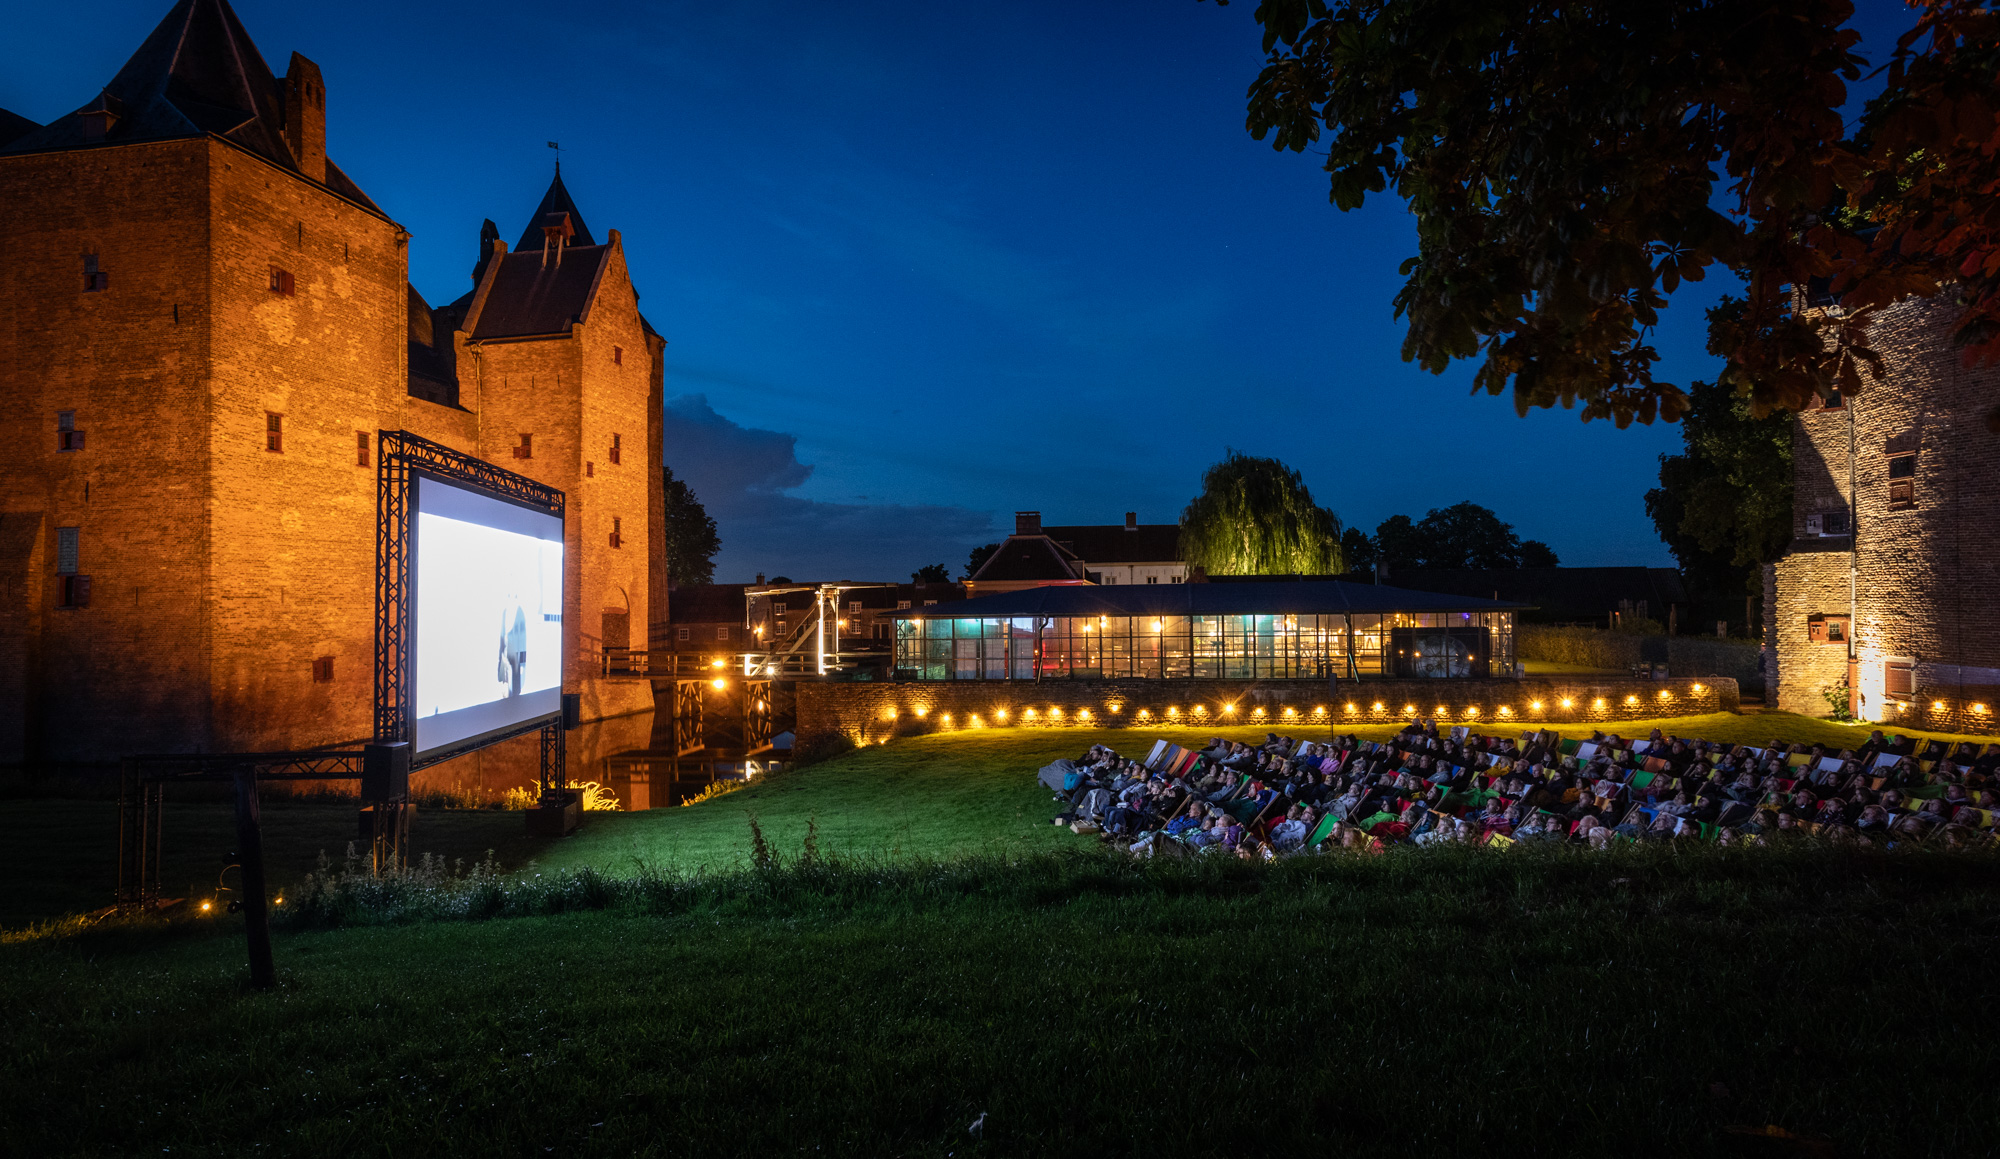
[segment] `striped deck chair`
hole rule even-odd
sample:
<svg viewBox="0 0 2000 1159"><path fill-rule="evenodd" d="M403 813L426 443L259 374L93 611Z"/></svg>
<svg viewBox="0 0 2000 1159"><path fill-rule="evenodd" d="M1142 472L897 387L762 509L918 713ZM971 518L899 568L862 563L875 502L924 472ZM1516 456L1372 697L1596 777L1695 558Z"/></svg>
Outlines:
<svg viewBox="0 0 2000 1159"><path fill-rule="evenodd" d="M1323 817L1304 843L1303 847L1308 849L1315 848L1328 839L1338 824L1340 819L1330 814Z"/></svg>
<svg viewBox="0 0 2000 1159"><path fill-rule="evenodd" d="M1180 747L1162 739L1155 742L1143 764L1148 770L1157 772L1163 770L1168 754Z"/></svg>
<svg viewBox="0 0 2000 1159"><path fill-rule="evenodd" d="M1811 760L1810 754L1802 753L1795 753L1789 755L1786 759L1787 766L1793 769L1799 769L1808 765Z"/></svg>
<svg viewBox="0 0 2000 1159"><path fill-rule="evenodd" d="M1559 747L1562 756L1576 756L1581 743L1572 739L1562 741ZM1522 747L1526 748L1529 741L1529 737L1524 737Z"/></svg>

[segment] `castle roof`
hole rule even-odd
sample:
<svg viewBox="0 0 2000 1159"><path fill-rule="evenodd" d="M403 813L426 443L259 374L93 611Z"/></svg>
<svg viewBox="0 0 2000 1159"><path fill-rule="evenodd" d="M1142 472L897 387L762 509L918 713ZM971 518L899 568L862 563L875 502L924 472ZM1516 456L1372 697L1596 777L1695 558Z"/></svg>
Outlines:
<svg viewBox="0 0 2000 1159"><path fill-rule="evenodd" d="M567 333L573 321L580 321L590 302L600 269L610 258L610 246L562 246L560 261L553 253L546 257L539 242L532 251L502 255L498 270L491 273L492 287L478 315L472 337L477 340Z"/></svg>
<svg viewBox="0 0 2000 1159"><path fill-rule="evenodd" d="M520 241L514 248L516 252L541 249L544 242L544 226L563 214L568 214L570 227L575 231L567 243L573 248L597 245L562 180L558 161L553 179L539 205L530 218Z"/></svg>
<svg viewBox="0 0 2000 1159"><path fill-rule="evenodd" d="M41 126L36 122L0 107L0 149L31 132L38 130Z"/></svg>
<svg viewBox="0 0 2000 1159"><path fill-rule="evenodd" d="M0 153L44 152L109 144L215 135L280 167L298 173L298 165L283 137L284 111L281 85L226 0L180 0L94 100L76 111L0 145ZM327 163L326 187L380 214L381 210L331 161Z"/></svg>

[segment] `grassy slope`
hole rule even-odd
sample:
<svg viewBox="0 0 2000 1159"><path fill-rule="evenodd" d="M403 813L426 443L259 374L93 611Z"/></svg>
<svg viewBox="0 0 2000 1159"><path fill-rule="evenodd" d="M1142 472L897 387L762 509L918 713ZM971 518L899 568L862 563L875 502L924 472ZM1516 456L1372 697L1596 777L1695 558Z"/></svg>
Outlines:
<svg viewBox="0 0 2000 1159"><path fill-rule="evenodd" d="M1184 870L1039 859L1010 872L866 871L843 888L710 900L673 913L613 912L280 935L278 991L245 993L240 941L221 930L178 938L127 932L0 946L1 1134L10 1153L223 1155L1050 1154L1715 1154L1728 1124L1771 1124L1836 1140L1847 1153L1974 1154L1990 1145L1988 1102L1977 1090L1991 1056L1981 1025L1937 1012L1983 990L2000 935L1993 860L1644 851L1627 856L1490 856L1474 851ZM991 1116L979 1142L964 1129L982 1111Z"/></svg>
<svg viewBox="0 0 2000 1159"><path fill-rule="evenodd" d="M1206 730L1040 728L967 731L901 739L693 806L628 814L592 814L578 836L540 852L543 866L584 866L628 873L639 864L680 869L728 869L748 863L748 816L754 814L768 839L782 851L797 851L810 817L815 817L822 845L840 852L871 855L946 855L962 852L1020 852L1076 845L1082 839L1049 825L1049 796L1031 777L1050 760L1079 754L1093 743L1105 743L1129 755L1142 756L1156 736L1199 747L1217 733L1244 740L1262 739L1265 728ZM1643 736L1655 726L1673 734L1761 745L1775 738L1840 747L1861 742L1869 729L1785 714L1744 715L1718 714L1620 724L1620 735ZM1394 731L1394 725L1356 729L1365 739L1382 739ZM1571 727L1572 734L1588 736L1589 728Z"/></svg>

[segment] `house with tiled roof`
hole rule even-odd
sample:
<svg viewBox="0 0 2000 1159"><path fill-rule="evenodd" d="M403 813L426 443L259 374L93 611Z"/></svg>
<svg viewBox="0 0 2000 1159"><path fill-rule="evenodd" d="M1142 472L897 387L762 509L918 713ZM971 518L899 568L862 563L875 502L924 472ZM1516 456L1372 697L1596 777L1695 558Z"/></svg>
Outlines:
<svg viewBox="0 0 2000 1159"><path fill-rule="evenodd" d="M1188 570L1179 550L1179 524L1145 525L1138 523L1136 513L1128 512L1123 525L1042 525L1039 511L1016 512L1016 532L1001 543L966 583L973 594L990 594L1040 586L1075 584L1177 584L1187 581Z"/></svg>

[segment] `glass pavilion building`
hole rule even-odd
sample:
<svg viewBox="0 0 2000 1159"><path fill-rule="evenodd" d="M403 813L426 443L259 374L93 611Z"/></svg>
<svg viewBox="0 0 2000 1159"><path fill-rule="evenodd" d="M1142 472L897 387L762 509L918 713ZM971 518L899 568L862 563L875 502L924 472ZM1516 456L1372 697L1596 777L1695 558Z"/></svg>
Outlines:
<svg viewBox="0 0 2000 1159"><path fill-rule="evenodd" d="M893 676L900 681L1022 681L1079 680L1464 678L1514 675L1514 615L1528 605L1341 581L1226 581L1169 585L1051 585L897 612Z"/></svg>

